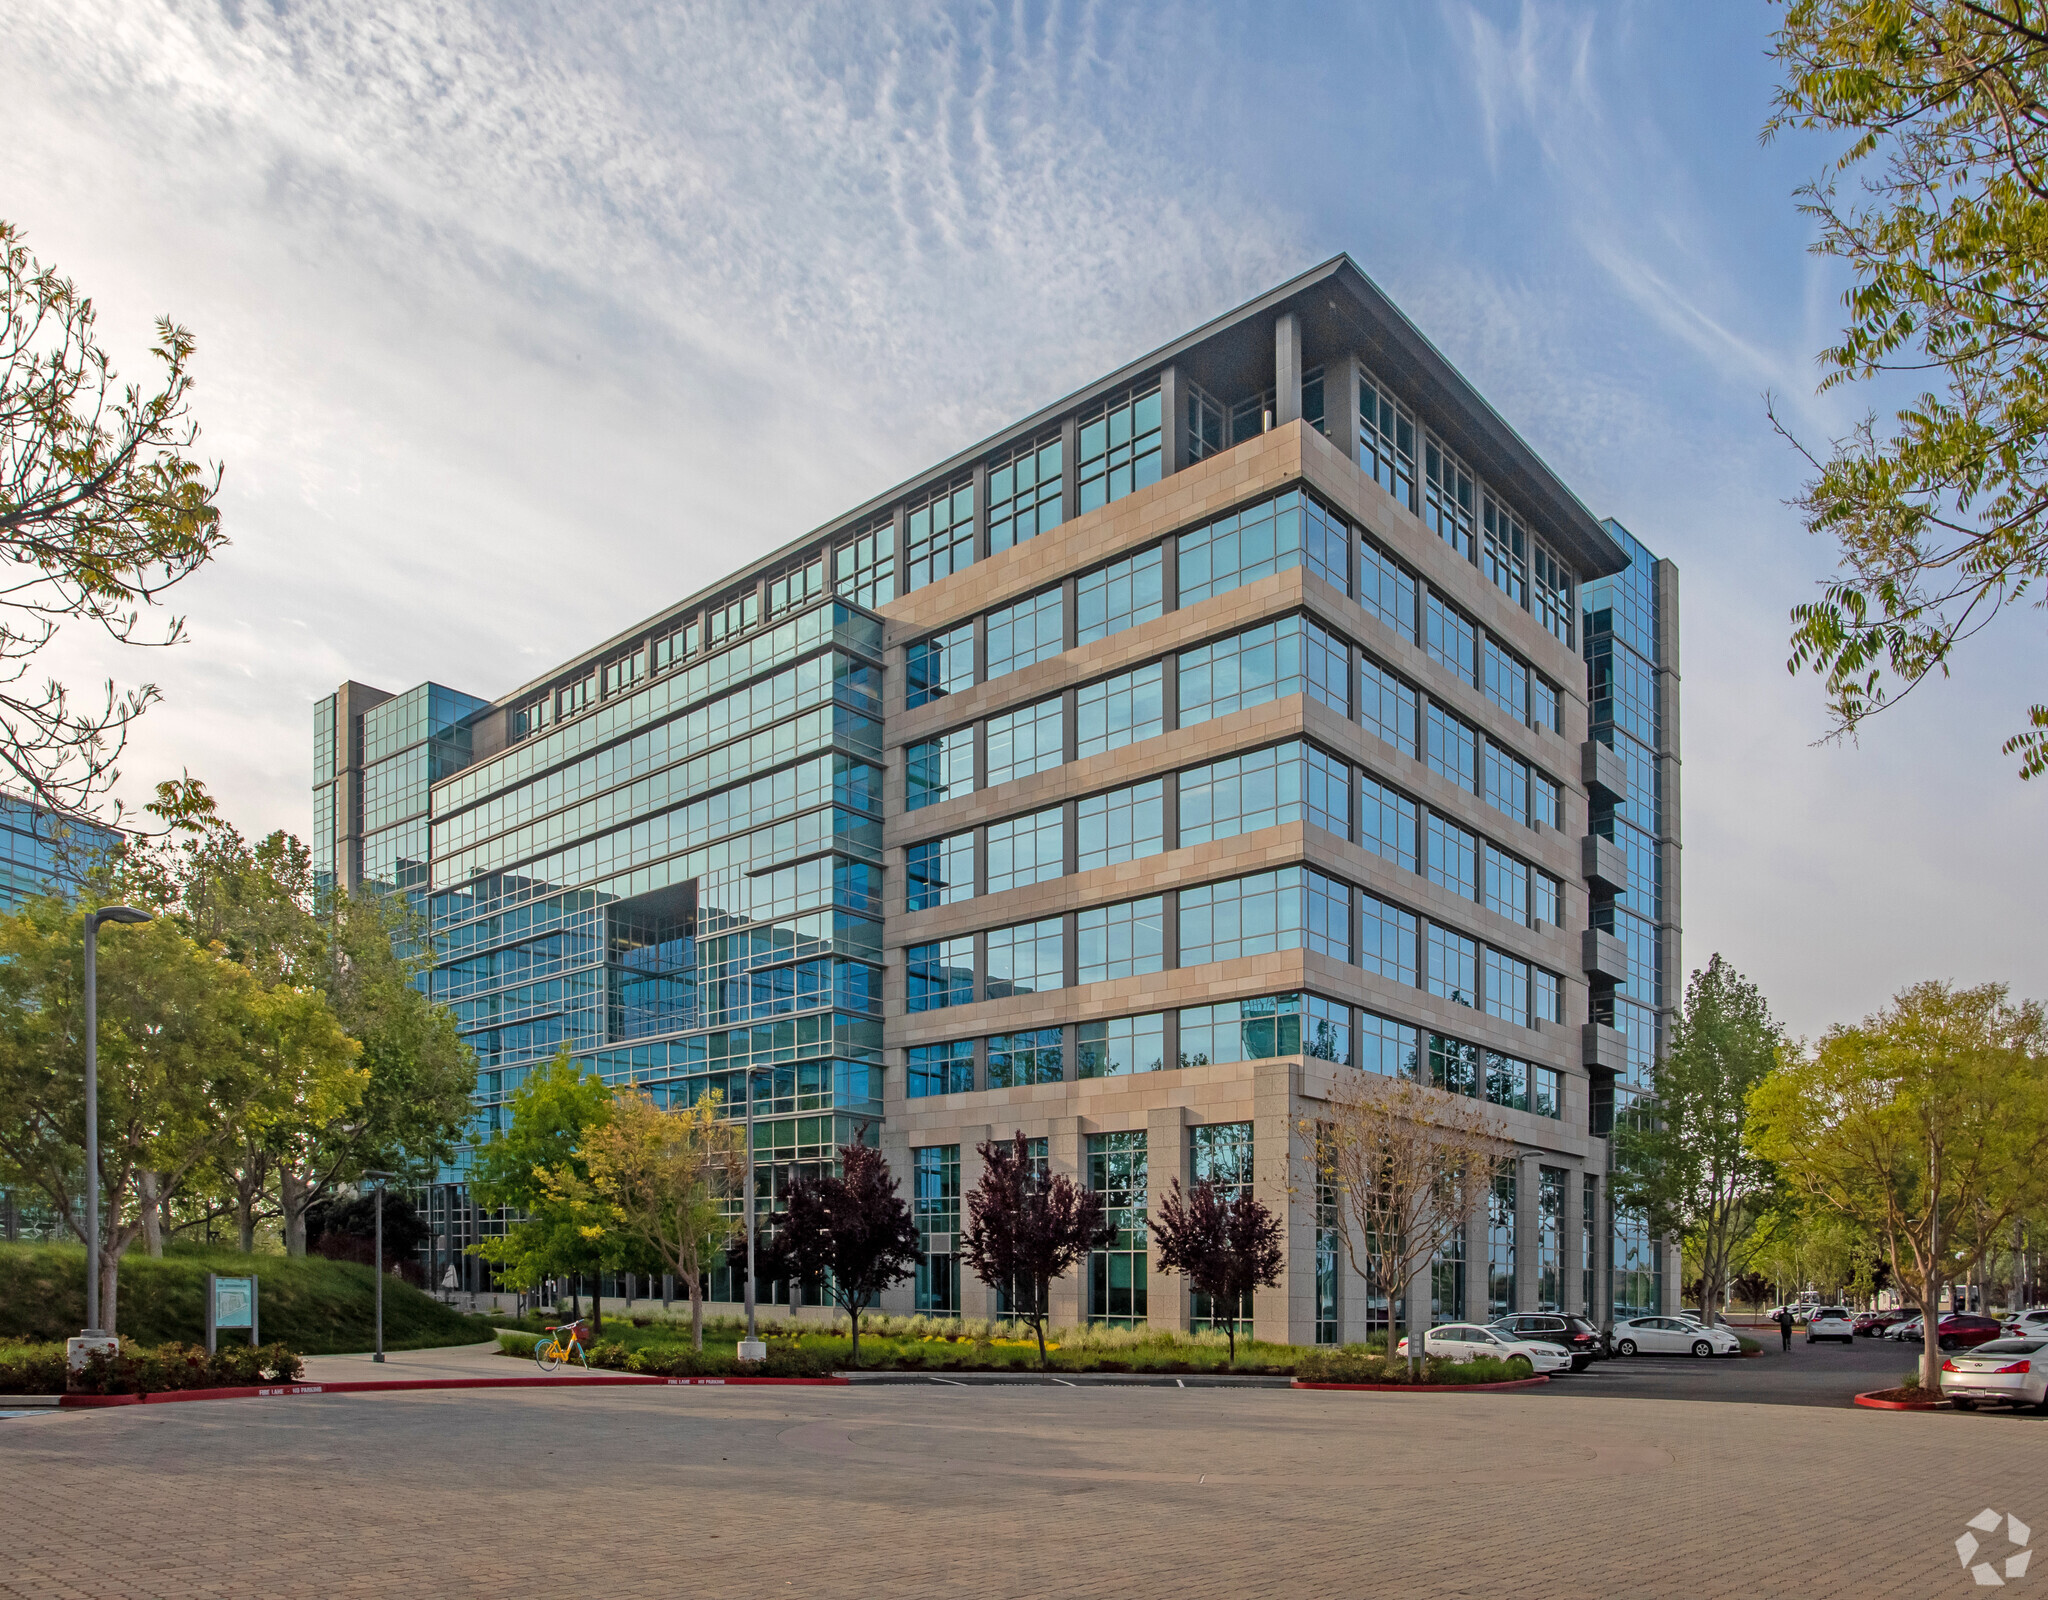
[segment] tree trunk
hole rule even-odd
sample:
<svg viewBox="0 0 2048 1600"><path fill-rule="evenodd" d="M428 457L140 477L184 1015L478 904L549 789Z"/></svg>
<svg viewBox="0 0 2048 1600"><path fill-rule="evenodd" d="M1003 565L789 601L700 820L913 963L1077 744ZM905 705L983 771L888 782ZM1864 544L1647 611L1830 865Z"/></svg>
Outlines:
<svg viewBox="0 0 2048 1600"><path fill-rule="evenodd" d="M702 1271L689 1275L687 1282L691 1306L693 1349L699 1352L703 1350L703 1321L704 1315L702 1289Z"/></svg>
<svg viewBox="0 0 2048 1600"><path fill-rule="evenodd" d="M581 1273L572 1274L571 1287L571 1320L580 1320L580 1299Z"/></svg>
<svg viewBox="0 0 2048 1600"><path fill-rule="evenodd" d="M281 1166L278 1175L279 1198L284 1228L285 1243L288 1256L304 1258L307 1252L306 1212L314 1197L312 1186L289 1168Z"/></svg>
<svg viewBox="0 0 2048 1600"><path fill-rule="evenodd" d="M595 1275L593 1295L593 1338L601 1337L603 1330L602 1294L603 1288L603 1274L601 1268Z"/></svg>
<svg viewBox="0 0 2048 1600"><path fill-rule="evenodd" d="M100 1274L100 1330L109 1334L117 1333L119 1252L115 1249L102 1247Z"/></svg>
<svg viewBox="0 0 2048 1600"><path fill-rule="evenodd" d="M860 1335L859 1320L859 1308L857 1304L849 1304L849 1312L852 1333L851 1356L851 1365L856 1369L860 1367L859 1344Z"/></svg>
<svg viewBox="0 0 2048 1600"><path fill-rule="evenodd" d="M253 1253L254 1246L255 1206L255 1193L245 1179L237 1185L236 1208L240 1249L243 1254Z"/></svg>
<svg viewBox="0 0 2048 1600"><path fill-rule="evenodd" d="M163 1221L159 1195L159 1181L157 1172L143 1168L137 1172L138 1202L146 1247L151 1258L161 1258L163 1254Z"/></svg>

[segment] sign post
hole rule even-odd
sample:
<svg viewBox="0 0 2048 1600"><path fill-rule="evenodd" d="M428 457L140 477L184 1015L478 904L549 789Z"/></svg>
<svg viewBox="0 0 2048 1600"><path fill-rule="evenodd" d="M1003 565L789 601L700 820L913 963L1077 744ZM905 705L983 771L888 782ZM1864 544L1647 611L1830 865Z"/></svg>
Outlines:
<svg viewBox="0 0 2048 1600"><path fill-rule="evenodd" d="M206 1348L209 1355L216 1353L219 1331L247 1329L251 1347L259 1344L258 1309L258 1280L256 1276L228 1277L208 1273L207 1278Z"/></svg>

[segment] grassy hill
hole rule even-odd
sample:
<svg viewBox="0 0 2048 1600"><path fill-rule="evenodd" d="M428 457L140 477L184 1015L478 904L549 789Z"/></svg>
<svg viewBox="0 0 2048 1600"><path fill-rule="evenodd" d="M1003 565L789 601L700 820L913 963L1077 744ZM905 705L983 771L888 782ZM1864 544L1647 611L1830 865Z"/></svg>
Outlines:
<svg viewBox="0 0 2048 1600"><path fill-rule="evenodd" d="M266 1342L280 1341L307 1355L373 1349L375 1273L370 1267L316 1257L296 1258L189 1247L175 1249L160 1260L132 1252L122 1258L118 1301L118 1332L146 1344L203 1342L206 1273L259 1276L259 1335ZM77 1245L0 1244L0 1338L61 1339L79 1332L85 1317L85 1251ZM389 1349L423 1348L484 1341L493 1336L489 1320L464 1316L395 1278L386 1277L384 1300L385 1345Z"/></svg>

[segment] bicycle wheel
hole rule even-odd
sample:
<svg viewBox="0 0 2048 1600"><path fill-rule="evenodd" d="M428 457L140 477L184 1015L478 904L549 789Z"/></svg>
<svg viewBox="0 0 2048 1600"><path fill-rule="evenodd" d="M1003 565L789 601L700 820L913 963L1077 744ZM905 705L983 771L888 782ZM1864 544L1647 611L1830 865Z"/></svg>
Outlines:
<svg viewBox="0 0 2048 1600"><path fill-rule="evenodd" d="M537 1364L543 1372L552 1373L559 1370L563 1364L563 1356L559 1347L551 1337L544 1337L536 1342L534 1355Z"/></svg>

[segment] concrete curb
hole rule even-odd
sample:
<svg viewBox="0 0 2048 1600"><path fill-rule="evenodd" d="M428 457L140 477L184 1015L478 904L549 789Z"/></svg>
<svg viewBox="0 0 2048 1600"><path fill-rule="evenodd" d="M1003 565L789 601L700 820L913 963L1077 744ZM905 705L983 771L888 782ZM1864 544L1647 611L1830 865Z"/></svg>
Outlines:
<svg viewBox="0 0 2048 1600"><path fill-rule="evenodd" d="M1465 1392L1492 1392L1522 1389L1547 1384L1551 1381L1549 1375L1538 1375L1523 1379L1488 1383L1465 1384L1353 1383L1293 1380L1291 1387L1298 1389L1444 1393Z"/></svg>
<svg viewBox="0 0 2048 1600"><path fill-rule="evenodd" d="M850 1381L843 1376L791 1378L756 1376L706 1377L668 1377L638 1374L610 1374L571 1378L531 1377L350 1381L264 1385L126 1395L69 1394L41 1399L43 1404L55 1403L64 1408L99 1408L151 1403L288 1397L329 1393L399 1392L483 1388L559 1388L634 1386L844 1386Z"/></svg>

